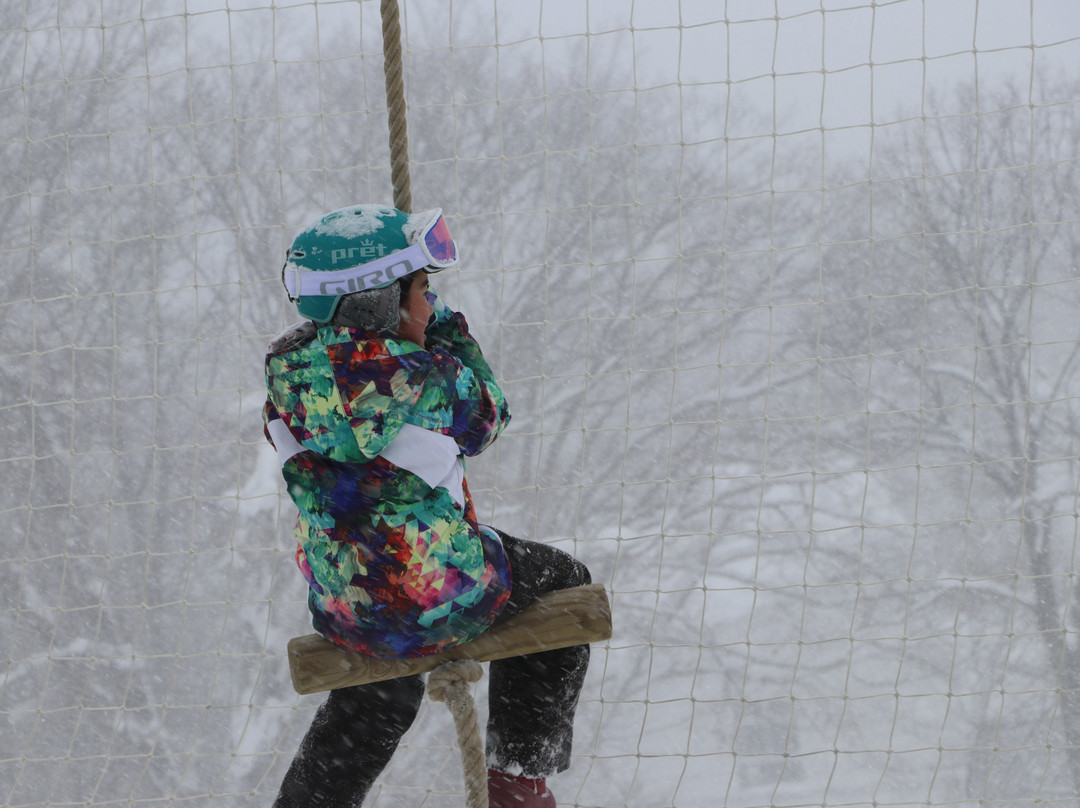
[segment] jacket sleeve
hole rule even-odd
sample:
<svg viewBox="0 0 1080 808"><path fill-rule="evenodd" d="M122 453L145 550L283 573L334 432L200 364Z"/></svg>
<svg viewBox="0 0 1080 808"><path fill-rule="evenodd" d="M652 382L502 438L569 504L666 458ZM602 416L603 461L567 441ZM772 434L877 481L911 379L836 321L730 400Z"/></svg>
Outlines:
<svg viewBox="0 0 1080 808"><path fill-rule="evenodd" d="M442 424L418 424L447 434L454 438L464 454L471 456L479 453L491 445L512 418L505 397L477 342L471 335L464 315L448 308L434 292L429 292L436 320L427 329L428 347L432 357L432 364L417 408L423 412L439 413Z"/></svg>

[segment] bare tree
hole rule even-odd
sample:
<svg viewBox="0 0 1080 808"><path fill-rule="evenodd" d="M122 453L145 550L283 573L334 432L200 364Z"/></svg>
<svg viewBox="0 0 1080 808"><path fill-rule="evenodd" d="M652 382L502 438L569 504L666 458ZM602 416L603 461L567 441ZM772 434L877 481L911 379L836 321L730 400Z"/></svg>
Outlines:
<svg viewBox="0 0 1080 808"><path fill-rule="evenodd" d="M939 589L938 602L920 601L919 608L937 616L935 631L964 638L1007 631L1010 650L993 686L1007 693L995 698L981 672L995 653L990 638L954 648L952 690L986 692L985 713L970 729L969 744L985 748L1058 744L1071 761L1071 792L1080 791L1080 648L1072 637L1078 611L1072 588L1077 478L1074 462L1080 405L1073 394L1080 344L1069 326L1079 298L1072 268L1080 240L1068 197L1080 178L1074 133L1080 120L1076 86L1065 79L1049 84L1048 97L1063 99L1058 106L1034 108L1016 87L997 96L995 109L969 115L925 120L919 133L906 141L896 156L922 155L921 175L872 185L873 222L890 236L877 250L871 270L882 296L872 300L877 354L893 352L903 376L874 390L870 408L884 413L917 410L918 521L922 534L946 539L943 545L919 541L918 550L940 553L943 574L966 580L959 597ZM1039 714L1019 717L1007 692L1029 690L1058 694ZM968 772L987 798L1007 792L1009 775L1000 759L991 781L984 770ZM930 570L935 560L912 555L917 569ZM1028 778L1028 758L1013 777ZM958 560L956 542L967 546Z"/></svg>

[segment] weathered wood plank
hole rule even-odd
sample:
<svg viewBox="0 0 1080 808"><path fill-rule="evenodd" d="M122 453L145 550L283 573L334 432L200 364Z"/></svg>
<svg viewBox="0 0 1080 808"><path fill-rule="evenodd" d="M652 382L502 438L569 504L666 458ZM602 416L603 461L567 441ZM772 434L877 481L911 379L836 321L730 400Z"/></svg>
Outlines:
<svg viewBox="0 0 1080 808"><path fill-rule="evenodd" d="M612 636L612 626L610 605L603 585L594 584L545 594L514 618L485 632L470 643L436 655L417 659L383 660L348 651L315 634L294 638L288 644L289 663L294 689L301 694L308 694L431 671L443 662L460 659L487 661L605 640Z"/></svg>

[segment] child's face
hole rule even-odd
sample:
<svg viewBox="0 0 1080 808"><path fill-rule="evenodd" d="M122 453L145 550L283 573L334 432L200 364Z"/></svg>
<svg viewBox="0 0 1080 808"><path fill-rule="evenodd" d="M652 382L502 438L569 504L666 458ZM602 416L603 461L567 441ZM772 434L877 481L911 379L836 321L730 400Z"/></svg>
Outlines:
<svg viewBox="0 0 1080 808"><path fill-rule="evenodd" d="M400 312L400 322L397 337L416 343L423 347L425 343L425 331L430 318L433 313L433 309L426 296L429 286L428 276L426 272L420 271L411 285L406 299L402 301Z"/></svg>

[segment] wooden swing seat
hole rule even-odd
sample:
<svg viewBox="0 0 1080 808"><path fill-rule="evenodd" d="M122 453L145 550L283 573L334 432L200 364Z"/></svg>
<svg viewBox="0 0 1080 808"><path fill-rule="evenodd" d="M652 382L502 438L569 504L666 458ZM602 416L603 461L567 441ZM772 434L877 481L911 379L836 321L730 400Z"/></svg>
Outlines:
<svg viewBox="0 0 1080 808"><path fill-rule="evenodd" d="M413 659L378 659L347 650L316 634L293 638L288 644L289 663L293 686L297 693L304 695L432 671L444 662L469 659L482 662L606 640L612 636L611 610L606 591L600 583L545 593L518 615L488 630L469 643L435 655Z"/></svg>

